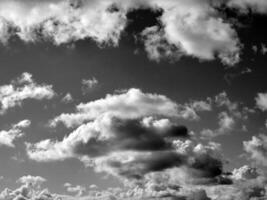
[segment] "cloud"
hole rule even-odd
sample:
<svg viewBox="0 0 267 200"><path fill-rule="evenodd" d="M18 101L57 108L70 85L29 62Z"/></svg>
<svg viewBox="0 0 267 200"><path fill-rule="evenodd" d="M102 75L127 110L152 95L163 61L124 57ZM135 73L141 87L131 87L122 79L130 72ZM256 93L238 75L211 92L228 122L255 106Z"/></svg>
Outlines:
<svg viewBox="0 0 267 200"><path fill-rule="evenodd" d="M143 93L140 89L132 88L121 93L117 94L108 94L105 98L93 101L86 103L82 103L76 106L76 113L64 113L58 116L50 122L52 126L56 126L60 122L64 123L68 127L74 127L83 123L89 121L93 120L102 115L107 114L111 114L120 118L129 119L134 119L147 116L154 116L161 115L169 117L174 117L194 120L198 118L197 114L197 110L187 105L179 105L165 96L156 94L148 93Z"/></svg>
<svg viewBox="0 0 267 200"><path fill-rule="evenodd" d="M178 58L182 56L189 56L197 58L200 60L213 60L218 58L225 64L232 65L240 61L239 54L241 50L241 46L236 32L231 23L224 18L218 8L224 5L223 1L212 2L207 0L200 1L196 0L169 0L165 1L157 0L134 1L126 0L125 1L119 0L89 1L80 0L58 1L54 0L44 1L28 1L2 0L0 6L0 39L5 45L13 37L17 37L26 42L49 41L57 45L69 43L89 38L102 45L107 44L117 46L123 32L128 25L127 13L137 9L147 8L154 11L161 11L162 15L157 18L160 25L145 28L141 33L142 41L144 41L145 49L151 59L159 60L165 57L169 59ZM237 1L233 1L229 6L240 5Z"/></svg>
<svg viewBox="0 0 267 200"><path fill-rule="evenodd" d="M267 2L264 0L231 0L228 2L228 6L230 7L234 7L235 8L240 9L241 12L246 12L250 10L253 12L264 14L266 14L267 12Z"/></svg>
<svg viewBox="0 0 267 200"><path fill-rule="evenodd" d="M68 103L69 103L73 102L73 98L71 94L69 93L67 93L61 100L62 102L67 104Z"/></svg>
<svg viewBox="0 0 267 200"><path fill-rule="evenodd" d="M113 94L109 94L105 98L78 105L76 112L59 116L54 119L55 124L62 122L71 129L70 133L61 139L48 139L35 143L26 143L26 149L29 159L39 162L45 162L60 161L68 159L78 159L88 167L93 168L96 172L103 173L116 177L126 186L120 189L97 190L89 189L85 192L83 186L66 184L67 191L79 194L75 197L80 200L93 199L169 199L234 200L248 200L253 197L265 199L265 177L258 169L247 166L235 170L231 173L224 172L224 165L226 161L222 154L221 144L209 141L201 142L191 135L187 128L179 124L179 119L192 119L180 113L192 111L196 117L198 112L211 111L215 109L223 109L218 116L219 132L232 130L237 120L247 119L248 109L241 103L231 101L225 92L205 100L194 100L184 104L177 104L164 95L145 93L138 89L130 89Z"/></svg>
<svg viewBox="0 0 267 200"><path fill-rule="evenodd" d="M256 105L260 110L265 111L267 110L267 93L258 93L257 97L255 98L256 102Z"/></svg>
<svg viewBox="0 0 267 200"><path fill-rule="evenodd" d="M79 197L83 196L86 191L86 188L83 186L79 185L73 186L73 185L69 183L65 183L64 186L68 192L72 193L76 193L76 196Z"/></svg>
<svg viewBox="0 0 267 200"><path fill-rule="evenodd" d="M91 79L83 79L82 82L82 92L84 95L88 93L99 84L99 81L94 77Z"/></svg>
<svg viewBox="0 0 267 200"><path fill-rule="evenodd" d="M223 185L212 186L208 188L206 187L205 189L207 193L207 194L211 199L218 200L252 200L250 199L261 200L266 199L266 186L267 180L265 175L259 169L245 165L246 166L243 166L238 169L234 169L232 173L232 177L233 183L234 184L228 185L221 186Z"/></svg>
<svg viewBox="0 0 267 200"><path fill-rule="evenodd" d="M218 119L219 119L218 124L219 127L218 128L214 130L208 129L203 129L201 132L201 137L206 138L211 138L216 137L222 135L224 135L228 133L232 130L233 130L236 123L234 118L231 116L226 112L221 112L220 114L219 112Z"/></svg>
<svg viewBox="0 0 267 200"><path fill-rule="evenodd" d="M181 125L176 121L180 118L187 118L184 113L188 111L184 108L190 108L194 113L202 111L211 111L210 104L203 101L193 101L189 104L179 105L169 99L165 96L157 94L145 93L138 89L129 89L118 94L108 95L104 98L87 103L77 105L77 113L61 115L55 119L59 123L58 119L74 130L61 140L48 139L35 143L26 143L26 150L29 158L38 162L49 162L63 160L71 158L77 158L87 166L93 167L98 172L104 172L112 175L124 181L136 182L143 181L144 177L152 173L162 172L171 169L175 169L179 170L179 174L184 174L184 178L180 179L190 184L200 184L217 183L221 182L221 176L223 172L223 156L219 153L220 145L215 143L209 143L206 145L194 142L186 127Z"/></svg>
<svg viewBox="0 0 267 200"><path fill-rule="evenodd" d="M4 85L0 86L0 114L4 114L9 109L17 106L21 106L24 101L28 99L41 100L46 99L50 99L54 97L56 93L52 90L52 85L40 84L36 83L32 78L32 74L26 72L21 74L22 75L15 79L11 81L11 83L7 85Z"/></svg>
<svg viewBox="0 0 267 200"><path fill-rule="evenodd" d="M171 149L171 144L165 138L189 137L186 128L175 124L167 124L157 128L156 122L151 125L144 124L138 120L124 120L111 116L107 115L92 122L87 123L80 126L61 141L55 141L48 139L35 144L27 144L28 154L31 159L42 161L62 160L71 157L86 155L93 158L107 154L109 152L122 150L125 151L155 151Z"/></svg>
<svg viewBox="0 0 267 200"><path fill-rule="evenodd" d="M60 200L62 199L60 195L50 193L47 189L41 190L37 189L30 184L25 184L14 190L9 189L7 188L0 193L0 200Z"/></svg>
<svg viewBox="0 0 267 200"><path fill-rule="evenodd" d="M234 169L232 173L232 178L235 180L248 180L255 179L260 176L259 170L257 168L248 166L249 165L245 165L243 166L238 169Z"/></svg>
<svg viewBox="0 0 267 200"><path fill-rule="evenodd" d="M39 187L42 183L46 182L46 179L42 177L38 176L26 175L28 176L23 176L17 180L17 182L25 185L31 185L35 187L35 186Z"/></svg>
<svg viewBox="0 0 267 200"><path fill-rule="evenodd" d="M118 42L120 34L125 26L126 21L124 12L111 12L108 8L112 5L113 1L82 1L84 0L58 1L54 0L48 1L35 1L37 2L25 1L21 2L17 1L4 1L1 2L0 16L1 16L2 31L1 40L6 43L11 36L16 36L27 42L33 42L37 40L49 40L58 45L87 38L91 38L100 43L112 43L116 45Z"/></svg>
<svg viewBox="0 0 267 200"><path fill-rule="evenodd" d="M208 129L210 128L203 129L200 133L202 139L211 139L215 137L227 134L236 129L239 129L244 130L245 126L243 122L247 120L250 114L255 112L255 110L247 107L241 102L231 101L228 96L229 95L225 92L221 92L213 98L208 98L209 102L204 108L209 109L209 107L213 107L213 108L218 110L218 127L214 129Z"/></svg>
<svg viewBox="0 0 267 200"><path fill-rule="evenodd" d="M10 130L4 130L0 131L0 146L5 146L15 148L14 141L24 136L23 129L24 129L30 126L31 122L30 120L23 120L17 123L18 124L13 124Z"/></svg>
<svg viewBox="0 0 267 200"><path fill-rule="evenodd" d="M263 166L267 166L267 136L265 135L261 135L257 136L253 136L251 140L243 142L244 148L245 151L249 154L251 159L257 163L263 165Z"/></svg>
<svg viewBox="0 0 267 200"><path fill-rule="evenodd" d="M219 57L224 64L232 65L239 62L239 53L240 49L239 40L235 31L232 27L232 25L224 21L215 7L216 5L208 1L199 1L193 0L185 1L181 0L177 1L163 1L156 0L152 1L158 8L163 10L163 14L160 18L163 28L159 27L149 28L145 29L142 34L144 38L145 46L151 58L155 58L157 60L161 54L160 52L169 57L179 58L179 56L188 55L195 57L201 60L212 60Z"/></svg>

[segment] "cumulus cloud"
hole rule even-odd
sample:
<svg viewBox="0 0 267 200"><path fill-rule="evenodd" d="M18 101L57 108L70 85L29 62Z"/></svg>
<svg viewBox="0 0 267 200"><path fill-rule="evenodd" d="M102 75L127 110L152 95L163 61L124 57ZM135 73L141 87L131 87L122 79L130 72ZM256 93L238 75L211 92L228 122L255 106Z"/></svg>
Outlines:
<svg viewBox="0 0 267 200"><path fill-rule="evenodd" d="M26 143L26 150L29 158L38 162L48 162L64 160L72 158L78 159L87 166L92 168L97 172L103 172L118 178L127 187L120 189L96 190L95 188L87 190L83 186L67 184L65 186L68 191L75 194L77 199L156 199L179 199L224 200L258 198L265 199L264 176L257 169L245 166L230 173L224 171L225 158L221 153L221 144L209 141L202 143L190 134L186 127L179 124L179 119L191 119L191 117L185 117L184 112L193 113L196 117L198 112L211 111L215 109L225 109L218 114L219 123L218 131L222 132L232 130L236 120L246 118L248 111L241 103L231 101L225 92L221 93L213 98L202 100L191 101L182 105L176 103L167 97L159 94L145 93L138 89L130 89L113 94L109 94L105 98L78 105L76 112L58 116L52 122L53 126L62 122L73 131L61 139L48 139L35 143ZM224 198L223 191L227 192ZM262 150L261 146L257 149ZM249 148L254 150L257 148Z"/></svg>
<svg viewBox="0 0 267 200"><path fill-rule="evenodd" d="M121 34L127 26L127 14L133 10L144 8L150 9L156 11L160 10L163 14L158 17L159 25L152 27L146 27L141 34L145 45L145 49L151 59L158 60L165 57L172 59L185 55L194 57L203 60L212 60L219 58L224 64L233 65L239 61L240 43L236 32L231 23L224 19L223 15L217 8L223 5L223 1L212 1L205 0L201 1L195 0L169 0L165 1L157 0L135 1L125 0L111 0L93 1L77 0L59 1L55 0L43 1L25 1L5 0L1 2L0 17L0 39L3 43L7 43L11 38L15 36L26 42L33 42L41 40L50 41L57 45L73 42L89 38L94 40L99 44L107 44L118 45ZM238 0L228 5L239 5Z"/></svg>
<svg viewBox="0 0 267 200"><path fill-rule="evenodd" d="M158 56L161 56L161 50L166 56L176 58L183 55L189 55L197 58L201 60L212 60L219 57L223 63L230 65L237 63L239 60L239 53L240 49L239 40L235 31L232 27L232 25L224 21L217 10L214 7L216 3L212 3L209 1L194 1L196 0L185 1L181 0L177 1L158 1L153 1L158 8L163 10L163 14L160 18L163 28L157 27L152 28L150 27L144 30L142 34L144 37L145 46L151 58L158 59Z"/></svg>
<svg viewBox="0 0 267 200"><path fill-rule="evenodd" d="M17 106L21 106L24 101L28 99L41 100L46 99L50 99L54 97L55 93L52 88L52 85L40 84L36 83L33 79L31 74L26 72L21 74L22 75L15 79L10 82L10 84L0 86L0 114L4 114L9 109Z"/></svg>
<svg viewBox="0 0 267 200"><path fill-rule="evenodd" d="M211 138L226 134L233 130L235 123L235 119L226 112L221 112L220 114L219 112L218 119L219 119L218 124L219 127L217 129L213 130L209 129L205 129L201 131L201 136L204 138Z"/></svg>
<svg viewBox="0 0 267 200"><path fill-rule="evenodd" d="M260 173L258 169L254 167L251 167L247 165L245 165L243 166L238 169L234 169L232 173L232 178L235 180L246 180L255 179L260 176Z"/></svg>
<svg viewBox="0 0 267 200"><path fill-rule="evenodd" d="M32 42L38 40L49 40L58 45L60 44L67 43L81 39L91 38L100 43L110 43L118 44L119 36L125 25L126 21L124 12L113 12L108 9L112 4L112 1L85 1L81 0L59 1L54 0L50 1L15 1L2 1L0 13L1 19L1 40L6 43L11 36L16 36L27 42Z"/></svg>
<svg viewBox="0 0 267 200"><path fill-rule="evenodd" d="M233 184L229 185L225 185L223 186L221 185L213 186L209 188L205 188L206 191L208 195L211 199L218 200L252 200L250 199L261 200L266 199L266 181L267 181L266 177L262 171L254 167L251 167L246 165L234 170L233 169L232 176Z"/></svg>
<svg viewBox="0 0 267 200"><path fill-rule="evenodd" d="M23 184L18 188L14 190L7 188L0 193L0 200L62 200L61 196L59 195L50 193L47 189L40 190L35 188L33 185L29 184Z"/></svg>
<svg viewBox="0 0 267 200"><path fill-rule="evenodd" d="M99 84L99 81L94 77L91 79L83 79L82 82L82 92L84 95L88 93Z"/></svg>
<svg viewBox="0 0 267 200"><path fill-rule="evenodd" d="M65 183L64 186L68 192L72 193L76 193L77 198L78 197L83 196L86 191L86 188L83 186L79 185L73 186L73 185L69 183Z"/></svg>
<svg viewBox="0 0 267 200"><path fill-rule="evenodd" d="M251 140L243 142L244 148L245 151L249 154L251 159L255 161L255 162L264 166L267 166L267 136L265 135L261 135L257 136L253 136Z"/></svg>
<svg viewBox="0 0 267 200"><path fill-rule="evenodd" d="M28 151L28 155L33 159L41 161L64 159L71 157L76 157L76 155L87 155L90 157L95 157L104 155L109 153L109 152L122 150L127 151L135 150L136 151L155 151L171 149L171 143L164 140L167 138L188 137L187 128L174 124L166 124L166 126L158 127L153 125L148 127L138 120L122 120L112 116L107 115L92 122L87 123L80 126L61 141L45 140L42 141L33 145L27 143Z"/></svg>
<svg viewBox="0 0 267 200"><path fill-rule="evenodd" d="M30 185L39 187L42 183L46 182L46 179L42 177L38 176L26 175L28 176L23 176L17 180L17 182L25 185Z"/></svg>
<svg viewBox="0 0 267 200"><path fill-rule="evenodd" d="M255 110L247 107L241 102L231 101L228 96L229 95L225 92L221 92L213 98L209 98L209 104L206 105L202 103L202 108L204 105L204 108L208 109L209 107L213 107L219 110L220 110L218 114L218 127L214 129L203 129L200 133L202 139L211 139L215 137L227 134L234 130L238 128L242 130L243 130L247 127L242 123L247 120L249 116L250 113L254 113L256 111Z"/></svg>
<svg viewBox="0 0 267 200"><path fill-rule="evenodd" d="M23 120L17 123L18 124L13 124L10 130L4 130L0 131L0 146L5 146L14 148L15 147L14 142L16 140L19 138L20 138L24 136L23 128L24 129L30 126L31 122L30 120Z"/></svg>
<svg viewBox="0 0 267 200"><path fill-rule="evenodd" d="M69 93L67 93L61 100L62 102L67 104L68 103L69 103L73 102L73 98L71 94Z"/></svg>
<svg viewBox="0 0 267 200"><path fill-rule="evenodd" d="M135 182L142 181L146 175L171 169L180 169L179 174L184 174L183 178L179 178L190 184L203 184L220 182L223 171L223 157L220 153L220 145L215 143L211 143L204 145L192 141L191 136L185 126L181 126L177 121L180 117L184 118L184 107L192 109L194 112L207 111L211 110L210 105L203 101L193 101L189 104L179 105L162 95L148 93L144 93L138 89L131 89L122 93L111 95L107 95L106 98L83 104L78 105L77 113L60 115L60 120L70 127L75 129L61 140L46 139L36 143L26 143L27 151L29 158L39 162L48 162L68 159L69 158L78 158L86 165L92 167L98 172L105 172L125 181Z"/></svg>
<svg viewBox="0 0 267 200"><path fill-rule="evenodd" d="M258 93L257 97L255 98L256 102L256 105L260 110L265 111L267 110L267 93Z"/></svg>
<svg viewBox="0 0 267 200"><path fill-rule="evenodd" d="M197 111L203 111L203 109L199 109L199 105L195 108L191 106L187 105L180 105L163 95L142 92L140 89L132 88L133 89L126 90L121 93L117 94L109 94L104 98L93 101L86 103L82 103L76 106L77 113L64 113L58 116L50 122L52 126L56 126L60 122L64 123L68 127L74 127L81 124L95 119L101 115L107 114L111 114L120 118L129 119L134 119L147 116L154 116L161 115L169 117L174 117L186 119L198 119Z"/></svg>

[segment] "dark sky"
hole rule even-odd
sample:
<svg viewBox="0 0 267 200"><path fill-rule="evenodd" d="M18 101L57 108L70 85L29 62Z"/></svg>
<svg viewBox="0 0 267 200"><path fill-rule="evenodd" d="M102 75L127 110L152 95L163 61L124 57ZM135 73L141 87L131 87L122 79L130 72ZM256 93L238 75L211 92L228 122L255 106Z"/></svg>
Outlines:
<svg viewBox="0 0 267 200"><path fill-rule="evenodd" d="M218 158L207 149L215 143L221 146L219 152L224 155L221 159L225 173L246 165L266 171L267 161L266 116L267 104L266 63L267 43L266 38L267 4L261 0L252 2L233 0L223 4L218 0L214 5L208 1L168 1L164 3L160 0L128 3L110 0L99 3L94 2L72 1L69 12L63 12L65 5L63 1L45 1L41 3L26 0L21 2L13 1L0 3L6 10L0 8L0 38L2 42L0 49L0 99L1 109L0 138L0 191L7 187L13 189L19 186L18 179L26 175L38 176L46 178L45 185L51 192L70 195L81 190L67 191L64 183L86 187L84 195L88 195L89 186L94 184L104 190L110 187L124 187L123 181L135 182L130 177L128 169L139 171L144 177L154 171L165 173L167 169L181 168L180 164L174 163L168 167L164 160L159 160L156 152L152 148L144 152L152 155L149 159L154 163L153 167L143 158L135 155L141 151L132 142L148 145L158 137L157 130L141 126L142 120L150 117L154 120L167 119L171 121L171 126L186 126L189 134L188 138L175 138L175 140L188 141L205 146L203 165L190 165L186 160L195 156L198 152L191 152L178 158L183 167L188 168L193 189L198 185L200 177L217 185L213 181L219 179L224 173L213 174L212 162ZM73 118L80 113L86 114L87 119L81 120L69 128L64 119L56 127L51 127L48 123L63 113L73 113ZM69 140L75 142L63 143L72 134L91 123L97 124L100 134L112 134L115 138L105 135L109 139L93 138L91 129ZM172 102L182 109L191 108L182 116L182 110L173 115L164 112L168 108L155 112L162 105L159 95L164 95L164 102ZM122 166L109 162L115 154L129 156ZM43 92L34 95L34 87L46 88L50 85L52 89L50 97ZM47 139L50 143L43 155L37 143ZM132 87L138 89L136 100L131 101L132 96L124 99ZM82 113L76 106L82 103L88 104L88 113ZM232 59L231 53L239 54L239 61L224 62L223 58ZM29 126L21 127L14 125L26 118L31 122ZM81 143L87 147L86 154L75 152ZM82 156L86 156L96 162L96 166L86 166L89 162L83 160ZM10 147L3 138L11 137L15 128L15 136ZM32 92L24 98L19 97L28 85ZM5 91L7 85L18 89L13 90L14 95ZM205 189L210 198L219 198L208 189ZM151 36L145 31L151 28L158 28ZM26 142L36 146L34 151L26 147ZM193 106L201 102L210 107L206 108ZM129 138L125 139L119 134L123 129ZM5 109L4 104L11 104L12 99L16 99L14 104ZM257 137L259 144L253 144L252 136ZM23 73L31 76L31 80L27 82ZM106 126L103 116L112 121ZM153 57L153 46L157 51L157 58ZM197 118L193 119L185 115L193 113ZM173 146L163 152L167 153L174 151ZM22 137L18 137L18 130L26 134ZM62 100L67 93L73 98ZM129 134L144 135L137 139ZM245 147L244 141L248 141L251 149ZM206 184L201 182L199 188L207 188ZM156 162L163 163L161 167L155 168ZM127 130L128 120L134 124ZM159 138L168 146L163 135ZM92 156L94 151L98 152L101 156ZM110 163L100 167L103 160ZM137 125L137 132L129 130ZM78 137L85 137L88 141L79 140ZM131 113L137 112L136 117L130 117ZM132 157L134 163L127 164ZM80 19L77 13L84 15ZM75 15L72 22L69 17ZM134 168L136 163L141 168ZM148 43L151 51L146 48ZM218 40L216 34L221 34ZM222 101L219 96L225 96ZM30 155L36 152L36 157ZM150 36L152 40L145 39Z"/></svg>

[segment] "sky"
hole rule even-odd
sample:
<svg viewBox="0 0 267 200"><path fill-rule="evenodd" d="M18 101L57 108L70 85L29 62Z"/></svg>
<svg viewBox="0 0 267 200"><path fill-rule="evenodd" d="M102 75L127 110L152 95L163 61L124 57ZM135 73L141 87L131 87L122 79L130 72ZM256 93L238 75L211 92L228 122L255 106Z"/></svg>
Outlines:
<svg viewBox="0 0 267 200"><path fill-rule="evenodd" d="M267 200L267 94L265 63L267 57L267 31L265 27L267 20L267 1L262 0L45 0L0 0L0 200L119 200L123 199L136 200Z"/></svg>

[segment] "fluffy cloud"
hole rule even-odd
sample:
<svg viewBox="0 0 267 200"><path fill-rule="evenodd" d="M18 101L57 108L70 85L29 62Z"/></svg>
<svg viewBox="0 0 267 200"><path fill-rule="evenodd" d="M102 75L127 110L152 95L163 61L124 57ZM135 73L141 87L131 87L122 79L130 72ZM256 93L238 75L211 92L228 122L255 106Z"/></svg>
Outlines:
<svg viewBox="0 0 267 200"><path fill-rule="evenodd" d="M194 113L196 117L198 112L209 111L216 109L224 109L224 112L218 112L220 132L231 130L237 119L247 119L248 109L239 103L230 101L225 92L203 101L194 101L181 105L174 102L165 96L157 94L145 93L138 89L130 89L113 94L109 94L105 98L86 103L82 103L77 106L77 111L73 113L60 115L52 121L53 126L62 121L66 126L74 130L60 140L50 139L43 140L37 143L26 143L28 157L38 162L48 162L76 158L83 162L86 166L91 167L97 172L103 172L116 177L124 183L126 187L122 189L111 189L103 191L90 190L84 191L82 186L65 185L67 190L77 194L76 198L84 200L89 199L175 199L228 200L237 199L248 200L253 197L265 199L264 179L262 174L256 169L245 166L239 169L235 169L232 174L223 172L225 160L221 152L221 147L219 143L209 142L201 143L189 133L186 127L182 126L177 122L180 118L191 119L185 112ZM224 198L223 191L227 192Z"/></svg>
<svg viewBox="0 0 267 200"><path fill-rule="evenodd" d="M61 196L54 194L50 193L47 189L41 190L36 189L31 185L22 185L22 186L14 190L9 189L7 188L0 193L0 200L60 200L62 199Z"/></svg>
<svg viewBox="0 0 267 200"><path fill-rule="evenodd" d="M259 93L255 99L256 100L256 104L259 109L263 111L266 111L267 109L267 93Z"/></svg>
<svg viewBox="0 0 267 200"><path fill-rule="evenodd" d="M211 110L210 105L203 101L193 101L189 104L179 105L162 95L148 93L144 93L137 89L131 89L122 93L111 95L107 95L106 98L83 104L77 105L77 113L60 115L54 121L58 122L61 121L69 127L77 127L75 130L61 140L47 139L34 144L26 143L28 158L41 162L64 160L70 158L78 158L88 166L92 167L99 172L105 172L126 181L142 181L147 174L159 172L174 168L178 168L183 175L188 177L183 179L191 184L205 184L213 182L220 182L220 177L223 172L223 159L219 152L220 146L214 143L204 145L191 141L187 128L178 124L176 119L189 117L184 113L189 111L184 108L189 108L194 112L207 111Z"/></svg>
<svg viewBox="0 0 267 200"><path fill-rule="evenodd" d="M127 151L135 150L136 151L155 151L171 149L171 144L164 138L188 137L187 129L183 127L173 124L166 124L166 126L157 127L154 122L152 126L148 126L137 120L122 120L112 116L107 115L92 122L87 123L80 126L61 141L45 140L33 145L27 144L29 157L33 159L41 161L65 159L69 157L75 157L78 155L86 155L90 157L95 157L105 155L109 152L122 150Z"/></svg>
<svg viewBox="0 0 267 200"><path fill-rule="evenodd" d="M7 130L4 130L0 131L0 146L3 146L14 147L14 143L13 143L15 140L24 136L23 129L29 127L31 123L31 121L29 120L22 120L16 124L12 125L11 129Z"/></svg>
<svg viewBox="0 0 267 200"><path fill-rule="evenodd" d="M186 105L179 105L165 96L161 95L148 93L144 93L139 89L132 88L121 93L112 95L108 94L105 98L86 103L79 104L76 108L77 112L68 114L69 113L64 113L60 115L51 121L51 125L54 126L60 122L64 123L67 127L71 127L76 126L89 121L93 120L102 115L107 114L111 114L114 116L125 119L134 119L147 116L153 116L162 115L168 117L174 117L188 119L198 119L197 112L203 111L203 109L199 109L199 106L195 106L196 108L192 106Z"/></svg>
<svg viewBox="0 0 267 200"><path fill-rule="evenodd" d="M7 43L10 38L15 36L27 42L32 42L40 40L48 40L58 45L88 38L95 40L98 44L109 44L118 45L121 34L125 29L128 21L127 14L133 10L143 8L147 8L153 10L159 10L163 13L158 19L160 26L148 27L141 33L146 49L151 59L159 60L164 57L171 58L178 58L183 55L190 56L203 60L213 60L218 57L224 63L230 65L237 63L239 61L240 43L236 33L230 22L227 22L217 8L223 5L224 2L219 0L213 2L206 0L201 1L195 0L168 0L164 1L158 0L135 1L125 0L113 0L91 1L78 0L58 1L54 0L44 1L27 1L3 0L0 5L0 39L3 43ZM238 5L238 3L233 3L230 5Z"/></svg>
<svg viewBox="0 0 267 200"><path fill-rule="evenodd" d="M24 176L18 179L17 182L25 185L30 185L39 187L42 183L46 182L46 179L42 177L38 176L26 175L28 176Z"/></svg>
<svg viewBox="0 0 267 200"><path fill-rule="evenodd" d="M206 108L213 107L217 109L218 109L219 113L218 114L218 128L214 129L203 129L200 133L202 139L210 139L219 136L224 135L229 133L237 128L244 130L245 126L242 122L246 121L248 118L250 113L254 113L256 111L253 109L251 109L245 106L244 106L242 102L231 101L228 96L226 92L221 92L213 98L208 98L209 102L206 106L202 105L202 107Z"/></svg>
<svg viewBox="0 0 267 200"><path fill-rule="evenodd" d="M235 123L235 119L226 112L221 112L220 114L219 112L218 119L219 119L218 124L219 127L217 129L213 130L209 129L205 129L201 131L201 136L204 138L211 138L226 134L233 130Z"/></svg>
<svg viewBox="0 0 267 200"><path fill-rule="evenodd" d="M82 82L82 92L84 95L88 93L89 92L99 84L98 80L94 77L91 79L83 79Z"/></svg>
<svg viewBox="0 0 267 200"><path fill-rule="evenodd" d="M260 174L257 168L248 166L249 165L245 165L243 166L238 169L234 169L232 173L232 175L233 179L238 180L246 180L255 179L260 176Z"/></svg>
<svg viewBox="0 0 267 200"><path fill-rule="evenodd" d="M253 136L251 140L243 142L244 148L245 151L249 154L251 159L264 166L267 166L267 136L265 135L261 135L257 136Z"/></svg>
<svg viewBox="0 0 267 200"><path fill-rule="evenodd" d="M100 43L107 43L111 42L115 44L118 42L120 33L124 28L126 21L124 12L113 12L109 9L112 5L113 1L85 1L81 0L59 1L54 0L50 1L9 1L3 0L1 4L0 14L1 18L1 39L4 43L11 37L15 35L26 42L32 42L40 39L49 40L58 45L60 44L87 38L91 38Z"/></svg>
<svg viewBox="0 0 267 200"><path fill-rule="evenodd" d="M62 102L67 104L68 103L69 103L73 102L73 98L71 94L69 93L67 93L61 100Z"/></svg>
<svg viewBox="0 0 267 200"><path fill-rule="evenodd" d="M213 186L209 188L206 187L205 189L208 195L211 199L218 200L252 200L250 199L261 200L266 199L266 185L267 181L266 177L259 169L245 165L246 166L243 166L238 169L234 169L231 176L234 184L222 186L221 185Z"/></svg>
<svg viewBox="0 0 267 200"><path fill-rule="evenodd" d="M79 185L73 186L73 185L69 183L65 183L64 186L68 192L72 193L76 193L77 198L78 197L83 196L86 191L86 188L83 186Z"/></svg>
<svg viewBox="0 0 267 200"><path fill-rule="evenodd" d="M54 97L55 93L52 88L52 85L40 84L36 83L33 79L31 74L26 72L20 76L16 79L12 80L10 84L0 86L0 114L4 114L7 110L16 106L21 106L22 102L28 99L33 99L37 100L50 99Z"/></svg>
<svg viewBox="0 0 267 200"><path fill-rule="evenodd" d="M176 58L183 55L190 55L201 60L212 60L216 57L219 57L223 63L230 65L234 64L239 61L239 55L240 47L236 32L229 23L225 22L220 16L219 12L214 8L219 1L212 3L209 1L198 1L194 0L184 1L183 0L175 1L170 0L164 1L154 0L153 3L158 6L158 8L163 10L163 14L160 18L163 28L157 27L145 29L142 35L143 35L146 49L150 55L150 58L156 58L161 55L161 51L167 56Z"/></svg>

